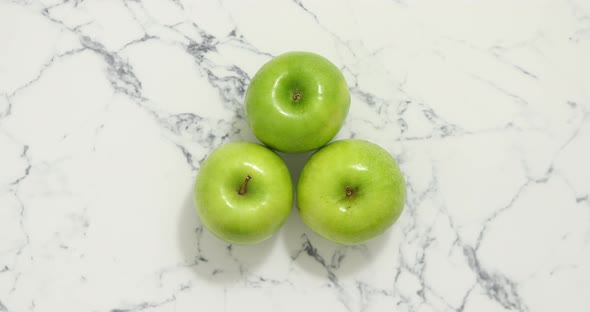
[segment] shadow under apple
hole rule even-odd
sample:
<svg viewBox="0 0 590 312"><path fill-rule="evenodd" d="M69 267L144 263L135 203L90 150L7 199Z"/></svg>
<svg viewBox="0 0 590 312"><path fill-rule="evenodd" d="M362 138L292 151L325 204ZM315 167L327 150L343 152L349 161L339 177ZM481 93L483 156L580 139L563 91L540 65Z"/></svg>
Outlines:
<svg viewBox="0 0 590 312"><path fill-rule="evenodd" d="M178 223L178 242L185 264L190 267L197 277L212 283L226 284L237 283L243 280L249 271L254 270L263 263L266 257L276 243L277 238L274 236L258 244L246 246L242 246L229 244L214 236L203 226L193 203L192 187L180 212Z"/></svg>
<svg viewBox="0 0 590 312"><path fill-rule="evenodd" d="M377 237L365 243L351 246L342 245L332 242L321 237L310 229L303 223L295 208L281 232L285 248L292 261L297 267L315 275L327 275L328 278L332 279L332 275L339 277L344 277L354 274L371 263L381 252L387 244L390 238L390 230Z"/></svg>

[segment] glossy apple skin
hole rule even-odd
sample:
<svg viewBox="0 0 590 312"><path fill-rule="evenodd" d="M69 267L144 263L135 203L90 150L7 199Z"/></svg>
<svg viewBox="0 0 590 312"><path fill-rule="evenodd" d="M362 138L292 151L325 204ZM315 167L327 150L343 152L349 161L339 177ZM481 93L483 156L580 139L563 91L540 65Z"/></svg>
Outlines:
<svg viewBox="0 0 590 312"><path fill-rule="evenodd" d="M289 153L299 153L314 150L328 143L337 133L345 120L350 104L350 96L347 84L344 77L338 68L327 59L314 53L304 52L289 52L276 57L264 65L253 77L246 93L245 100L247 119L250 126L257 138L266 145L278 151ZM300 94L299 100L294 98L294 94Z"/></svg>
<svg viewBox="0 0 590 312"><path fill-rule="evenodd" d="M405 182L396 161L388 152L377 145L367 141L351 139L333 142L316 152L305 165L299 178L297 188L297 204L299 213L305 224L321 236L336 243L350 245L362 243L381 234L397 220L403 209L406 196ZM347 196L346 191L348 185L353 192L351 196Z"/></svg>
<svg viewBox="0 0 590 312"><path fill-rule="evenodd" d="M293 202L293 192L291 178L287 167L281 158L273 151L259 144L243 142L225 144L211 153L202 164L197 175L194 190L194 201L201 220L207 229L220 239L233 244L253 244L267 239L282 226L290 213ZM248 175L252 176L244 195L237 194Z"/></svg>

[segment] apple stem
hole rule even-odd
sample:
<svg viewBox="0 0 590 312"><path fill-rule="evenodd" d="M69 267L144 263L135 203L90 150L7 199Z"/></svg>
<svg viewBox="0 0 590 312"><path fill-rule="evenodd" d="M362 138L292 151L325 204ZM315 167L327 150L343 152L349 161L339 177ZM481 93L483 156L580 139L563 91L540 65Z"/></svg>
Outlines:
<svg viewBox="0 0 590 312"><path fill-rule="evenodd" d="M240 189L238 193L240 195L244 195L246 192L249 181L252 177L249 175L248 174Z"/></svg>
<svg viewBox="0 0 590 312"><path fill-rule="evenodd" d="M353 192L350 186L347 185L345 188L346 192L346 196L348 197L352 196Z"/></svg>
<svg viewBox="0 0 590 312"><path fill-rule="evenodd" d="M293 99L296 100L296 101L301 99L301 95L300 93L297 93L293 94Z"/></svg>

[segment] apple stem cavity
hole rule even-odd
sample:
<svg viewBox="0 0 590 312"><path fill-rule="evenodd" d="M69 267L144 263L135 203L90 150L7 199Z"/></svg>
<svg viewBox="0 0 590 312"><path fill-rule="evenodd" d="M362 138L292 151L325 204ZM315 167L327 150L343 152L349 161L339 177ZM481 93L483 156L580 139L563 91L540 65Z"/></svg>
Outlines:
<svg viewBox="0 0 590 312"><path fill-rule="evenodd" d="M240 189L238 192L239 195L243 195L245 194L247 190L247 186L252 177L249 175L248 174Z"/></svg>
<svg viewBox="0 0 590 312"><path fill-rule="evenodd" d="M293 96L293 100L297 101L301 99L301 94L297 92L298 93L294 93Z"/></svg>
<svg viewBox="0 0 590 312"><path fill-rule="evenodd" d="M347 185L345 188L346 194L347 197L351 197L353 195L353 191L350 186Z"/></svg>

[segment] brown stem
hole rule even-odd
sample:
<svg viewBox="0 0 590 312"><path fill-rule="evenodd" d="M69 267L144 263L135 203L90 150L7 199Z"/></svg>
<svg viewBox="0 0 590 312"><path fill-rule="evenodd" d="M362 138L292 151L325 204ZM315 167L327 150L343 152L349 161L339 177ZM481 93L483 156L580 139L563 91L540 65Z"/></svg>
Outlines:
<svg viewBox="0 0 590 312"><path fill-rule="evenodd" d="M353 191L350 186L347 185L345 188L346 192L346 196L348 197L352 196L353 192Z"/></svg>
<svg viewBox="0 0 590 312"><path fill-rule="evenodd" d="M300 93L297 93L293 94L293 99L296 100L296 101L301 99L301 95Z"/></svg>
<svg viewBox="0 0 590 312"><path fill-rule="evenodd" d="M248 174L240 189L238 193L239 195L243 195L245 194L247 190L247 186L249 182L252 177L249 175Z"/></svg>

